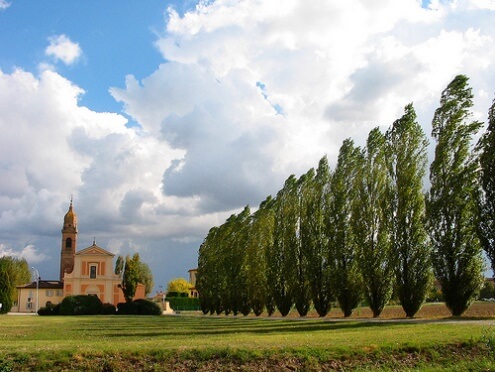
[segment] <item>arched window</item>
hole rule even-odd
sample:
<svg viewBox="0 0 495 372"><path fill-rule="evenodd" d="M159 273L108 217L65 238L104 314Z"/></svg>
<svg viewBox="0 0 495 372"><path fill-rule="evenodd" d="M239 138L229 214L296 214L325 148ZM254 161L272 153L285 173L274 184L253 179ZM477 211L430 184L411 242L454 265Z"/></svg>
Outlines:
<svg viewBox="0 0 495 372"><path fill-rule="evenodd" d="M72 240L70 237L66 239L66 248L71 248L72 246Z"/></svg>

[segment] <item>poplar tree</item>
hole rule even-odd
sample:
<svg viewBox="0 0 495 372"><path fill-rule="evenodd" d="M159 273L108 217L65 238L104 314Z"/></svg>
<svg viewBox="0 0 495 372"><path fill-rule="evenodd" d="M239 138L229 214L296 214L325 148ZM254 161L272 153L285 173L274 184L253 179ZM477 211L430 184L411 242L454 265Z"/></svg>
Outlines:
<svg viewBox="0 0 495 372"><path fill-rule="evenodd" d="M330 182L330 191L331 197L327 222L327 226L329 241L329 253L331 284L340 307L346 317L350 316L355 308L359 305L362 297L363 282L358 263L357 248L354 237L351 218L353 205L357 202L356 176L363 160L361 149L355 146L351 139L345 139L340 149L336 167Z"/></svg>
<svg viewBox="0 0 495 372"><path fill-rule="evenodd" d="M483 283L483 263L480 244L476 232L475 220L476 214L475 196L476 180L476 164L470 156L470 146L473 137L483 124L476 121L470 121L473 95L466 76L458 75L442 93L439 107L435 112L432 124L432 135L436 141L435 157L430 169L431 188L427 200L428 227L433 249L433 265L436 278L440 282L447 307L454 316L459 316L471 305Z"/></svg>
<svg viewBox="0 0 495 372"><path fill-rule="evenodd" d="M478 235L484 250L490 261L491 269L495 274L495 99L488 113L488 128L478 142L477 149L479 152L479 185L477 201L478 201Z"/></svg>
<svg viewBox="0 0 495 372"><path fill-rule="evenodd" d="M378 317L390 299L393 291L394 262L391 251L390 220L390 210L388 200L388 195L390 187L390 183L385 155L385 136L376 128L369 133L367 141L364 161L357 174L357 197L353 207L353 232L358 252L358 262L363 277L365 297L373 313L373 317Z"/></svg>
<svg viewBox="0 0 495 372"><path fill-rule="evenodd" d="M274 200L269 195L260 205L257 211L251 216L251 220L246 249L246 254L244 257L243 267L246 273L246 285L248 300L252 309L256 316L260 315L266 306L269 314L273 313L273 307L270 294L267 273L268 269L267 264L267 254L273 247L273 239L274 221L275 215L273 209Z"/></svg>
<svg viewBox="0 0 495 372"><path fill-rule="evenodd" d="M330 170L326 156L320 160L313 183L311 188L306 190L301 215L303 216L301 224L301 230L304 238L302 247L306 256L308 267L308 279L312 302L315 309L321 318L326 316L331 309L332 293L330 281L330 266L328 236L328 231L326 227L326 222L329 213L330 187Z"/></svg>
<svg viewBox="0 0 495 372"><path fill-rule="evenodd" d="M298 211L297 180L293 174L285 182L283 187L277 194L275 206L274 242L273 249L268 252L268 278L272 291L272 296L277 307L282 316L286 316L290 311L294 303L294 296L292 284L296 275L294 260L292 259L294 248L298 243L296 232L298 224Z"/></svg>
<svg viewBox="0 0 495 372"><path fill-rule="evenodd" d="M396 263L396 279L397 293L407 317L414 317L424 301L431 284L432 277L431 258L431 250L427 241L427 234L425 226L425 201L423 191L423 180L426 170L428 141L421 127L416 120L416 113L411 103L405 107L404 115L393 123L392 127L386 133L388 148L387 157L390 175L393 183L389 198L389 202L392 208L391 221L393 251Z"/></svg>
<svg viewBox="0 0 495 372"><path fill-rule="evenodd" d="M293 261L295 273L291 285L292 291L294 295L294 300L296 308L300 316L306 316L310 308L311 302L310 275L310 271L314 269L309 264L308 259L315 247L315 231L313 231L314 217L318 212L307 207L313 202L315 190L315 172L312 167L308 172L301 176L298 181L298 200L296 233L297 239L296 243L292 246L290 259Z"/></svg>

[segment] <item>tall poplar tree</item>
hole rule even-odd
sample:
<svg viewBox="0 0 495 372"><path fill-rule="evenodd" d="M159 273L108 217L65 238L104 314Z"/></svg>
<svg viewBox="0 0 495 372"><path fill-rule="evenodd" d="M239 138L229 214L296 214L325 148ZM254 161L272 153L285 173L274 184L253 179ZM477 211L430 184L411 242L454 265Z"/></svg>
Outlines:
<svg viewBox="0 0 495 372"><path fill-rule="evenodd" d="M476 121L470 121L473 95L466 76L458 75L442 93L439 107L435 112L432 124L432 136L436 139L435 157L430 169L431 188L427 200L427 209L429 233L433 247L433 264L436 277L440 282L447 307L454 316L459 316L469 307L483 283L483 263L480 244L476 232L475 220L476 212L475 198L476 178L476 164L470 156L471 140L483 124Z"/></svg>
<svg viewBox="0 0 495 372"><path fill-rule="evenodd" d="M331 197L327 221L327 227L329 242L329 253L331 284L340 307L346 317L350 316L355 308L359 305L362 297L363 282L358 263L357 250L351 224L352 208L357 198L356 179L358 171L362 165L363 158L360 148L355 146L351 139L345 139L340 149L336 167L331 179L330 186Z"/></svg>
<svg viewBox="0 0 495 372"><path fill-rule="evenodd" d="M490 261L492 271L495 273L495 99L488 113L488 126L486 131L480 139L477 146L479 153L479 173L478 208L478 235L484 250Z"/></svg>
<svg viewBox="0 0 495 372"><path fill-rule="evenodd" d="M425 201L423 191L423 178L426 171L428 142L422 129L416 120L416 115L413 105L409 104L405 108L404 115L393 123L392 127L386 133L388 149L387 156L392 184L392 191L389 196L389 201L392 208L392 242L396 263L396 277L397 293L402 306L408 317L413 317L420 308L425 299L432 281L431 250L427 241L427 234L425 226Z"/></svg>
<svg viewBox="0 0 495 372"><path fill-rule="evenodd" d="M326 156L320 159L312 187L306 190L301 213L302 216L301 229L304 239L302 247L306 257L308 265L308 278L312 302L314 307L318 314L322 317L326 316L330 310L333 296L330 281L330 266L328 236L328 231L326 227L326 222L329 212L330 188L330 180L331 176L327 158Z"/></svg>
<svg viewBox="0 0 495 372"><path fill-rule="evenodd" d="M260 315L266 306L271 316L270 310L273 310L268 281L267 274L268 269L267 264L267 254L273 247L273 235L275 214L273 209L274 201L270 195L260 205L257 211L251 217L251 221L246 248L246 254L244 257L243 269L246 274L246 286L249 302L252 309L256 316Z"/></svg>
<svg viewBox="0 0 495 372"><path fill-rule="evenodd" d="M313 229L314 217L316 211L307 207L312 204L315 191L315 172L312 167L308 172L301 176L298 181L298 207L296 212L298 216L296 230L297 242L292 246L290 259L294 262L295 275L291 285L296 308L300 316L306 316L310 308L311 302L310 273L313 268L311 268L308 259L315 247L315 237Z"/></svg>
<svg viewBox="0 0 495 372"><path fill-rule="evenodd" d="M298 223L298 209L297 180L293 174L285 182L283 187L277 194L275 205L275 214L274 241L273 248L268 253L268 278L272 291L272 296L278 309L282 316L286 316L290 311L294 302L294 296L292 284L296 276L295 263L291 257L293 256L294 248L298 243L297 233Z"/></svg>
<svg viewBox="0 0 495 372"><path fill-rule="evenodd" d="M378 317L390 299L393 291L394 271L390 229L390 211L388 197L390 186L390 181L387 169L385 149L385 136L376 128L369 133L366 146L365 158L357 176L357 197L353 207L353 232L358 252L358 262L364 281L365 295L374 317Z"/></svg>

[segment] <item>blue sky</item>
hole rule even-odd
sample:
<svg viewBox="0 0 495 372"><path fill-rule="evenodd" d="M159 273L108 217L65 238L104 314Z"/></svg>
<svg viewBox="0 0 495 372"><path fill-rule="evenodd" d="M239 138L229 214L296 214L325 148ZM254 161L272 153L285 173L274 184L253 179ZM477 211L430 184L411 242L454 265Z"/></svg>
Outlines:
<svg viewBox="0 0 495 372"><path fill-rule="evenodd" d="M81 103L96 111L118 111L122 108L111 96L108 91L109 87L123 85L125 75L132 73L139 79L149 75L163 59L153 44L159 34L163 33L167 7L171 6L183 13L192 2L182 1L170 2L151 0L145 2L135 1L115 1L96 2L64 1L33 2L27 1L11 1L10 7L0 15L0 66L4 72L9 72L14 66L35 72L39 63L46 60L44 52L50 36L63 34L80 45L83 53L78 62L67 66L62 63L57 64L57 71L87 91L81 98Z"/></svg>
<svg viewBox="0 0 495 372"><path fill-rule="evenodd" d="M427 134L442 91L457 74L467 74L475 95L473 117L484 122L495 93L495 0L401 0L306 1L302 0L130 1L0 1L0 253L26 258L46 278L57 278L61 227L72 194L79 219L79 249L91 245L94 237L99 245L117 254L138 253L154 272L156 285L165 286L171 278L187 276L187 270L196 266L198 248L210 227L221 224L230 214L239 212L248 203L254 210L266 196L276 194L291 173L299 175L316 165L324 154L334 166L341 142L349 137L362 146L369 131L378 125L384 131L403 113L404 106L413 101L421 125Z"/></svg>

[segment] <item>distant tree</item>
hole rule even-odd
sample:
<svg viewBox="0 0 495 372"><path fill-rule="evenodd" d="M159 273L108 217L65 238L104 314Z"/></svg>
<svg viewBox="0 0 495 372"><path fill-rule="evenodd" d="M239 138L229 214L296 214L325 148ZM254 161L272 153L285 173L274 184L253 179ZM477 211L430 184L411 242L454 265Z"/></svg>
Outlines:
<svg viewBox="0 0 495 372"><path fill-rule="evenodd" d="M124 265L122 282L121 286L126 302L131 302L134 298L138 283L139 283L139 272L138 270L139 254L136 252L132 258L128 254L125 258L125 265Z"/></svg>
<svg viewBox="0 0 495 372"><path fill-rule="evenodd" d="M370 132L367 140L365 158L357 176L357 196L353 208L353 232L358 251L359 265L364 281L365 295L374 317L378 317L390 299L393 291L394 275L394 264L393 260L390 229L390 210L389 201L390 179L388 174L385 153L385 136L376 128Z"/></svg>
<svg viewBox="0 0 495 372"><path fill-rule="evenodd" d="M481 290L480 291L479 298L482 299L491 299L495 298L495 286L493 282L491 281L486 280Z"/></svg>
<svg viewBox="0 0 495 372"><path fill-rule="evenodd" d="M330 263L330 269L331 285L340 307L346 317L350 316L361 300L363 291L363 281L358 262L358 252L352 228L352 209L357 197L356 177L362 164L363 158L360 148L355 146L351 139L345 139L340 149L336 167L330 182L330 192L331 196L327 221L327 227L329 242L329 248L328 259Z"/></svg>
<svg viewBox="0 0 495 372"><path fill-rule="evenodd" d="M121 287L125 298L127 302L132 301L135 295L138 284L143 284L145 287L145 296L152 292L151 291L154 285L153 275L148 265L140 260L139 254L135 253L132 258L128 255L123 259L121 255L117 257L115 268L115 274L120 275L122 272L122 280Z"/></svg>
<svg viewBox="0 0 495 372"><path fill-rule="evenodd" d="M114 271L116 275L121 275L123 271L125 262L122 256L119 255L117 258L115 266L115 270Z"/></svg>
<svg viewBox="0 0 495 372"><path fill-rule="evenodd" d="M442 93L439 107L435 112L432 124L432 136L436 139L435 157L430 169L431 188L427 200L427 211L429 232L433 248L433 264L436 277L441 285L446 304L453 316L460 316L474 300L483 283L483 274L484 268L480 243L477 236L475 223L476 211L475 196L477 163L470 157L470 148L472 139L483 123L470 120L473 95L466 76L458 75Z"/></svg>
<svg viewBox="0 0 495 372"><path fill-rule="evenodd" d="M477 147L479 154L479 186L477 195L478 207L477 211L478 217L477 230L480 241L485 252L490 261L492 272L495 273L495 99L488 113L488 126L486 131L479 140Z"/></svg>
<svg viewBox="0 0 495 372"><path fill-rule="evenodd" d="M154 286L154 282L153 275L151 271L151 270L147 264L141 261L138 261L138 265L137 263L138 269L139 283L143 284L145 287L145 295L146 295L150 294Z"/></svg>
<svg viewBox="0 0 495 372"><path fill-rule="evenodd" d="M17 298L17 293L16 286L29 283L31 279L31 274L26 260L8 256L0 257L0 303L2 303L2 308L0 309L0 313L6 313L10 311Z"/></svg>
<svg viewBox="0 0 495 372"><path fill-rule="evenodd" d="M423 191L423 178L426 172L427 154L428 141L421 127L416 121L416 114L412 104L405 106L405 113L400 119L396 120L386 134L388 147L387 156L390 176L393 184L389 198L389 202L392 208L392 250L395 255L397 293L407 317L413 317L424 302L431 284L432 278L431 249L427 241L427 234L425 226L425 201Z"/></svg>
<svg viewBox="0 0 495 372"><path fill-rule="evenodd" d="M173 292L178 293L186 293L189 295L192 284L185 279L183 278L176 278L168 282L167 288L167 292L169 293Z"/></svg>

